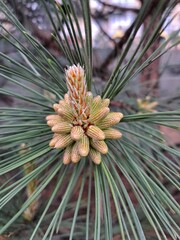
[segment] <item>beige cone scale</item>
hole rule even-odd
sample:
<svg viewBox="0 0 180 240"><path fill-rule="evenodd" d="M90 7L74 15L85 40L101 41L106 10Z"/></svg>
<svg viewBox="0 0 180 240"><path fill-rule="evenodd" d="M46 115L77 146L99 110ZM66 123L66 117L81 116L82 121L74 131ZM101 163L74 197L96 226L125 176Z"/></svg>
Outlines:
<svg viewBox="0 0 180 240"><path fill-rule="evenodd" d="M52 139L49 144L51 147L59 149L65 149L63 157L63 163L68 164L72 162L77 163L82 157L89 156L95 164L101 164L101 154L105 154L109 151L107 145L105 142L106 139L119 139L122 135L119 130L112 128L112 126L118 123L123 118L123 114L119 112L110 112L109 106L110 100L108 99L103 99L99 96L93 97L92 93L87 91L84 69L78 64L69 67L65 73L68 92L64 97L64 99L53 105L55 113L54 115L49 115L46 117L47 123L51 128L51 129L54 134Z"/></svg>

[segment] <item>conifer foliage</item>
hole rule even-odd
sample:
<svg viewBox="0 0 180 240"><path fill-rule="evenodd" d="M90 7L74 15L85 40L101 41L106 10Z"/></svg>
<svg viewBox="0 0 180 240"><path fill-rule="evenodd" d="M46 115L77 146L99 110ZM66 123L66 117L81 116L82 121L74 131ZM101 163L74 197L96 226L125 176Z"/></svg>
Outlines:
<svg viewBox="0 0 180 240"><path fill-rule="evenodd" d="M111 102L116 96L120 96L128 83L132 81L145 67L180 42L178 35L180 30L174 32L142 63L141 59L154 42L160 35L163 28L167 26L170 21L169 15L178 1L157 1L157 5L153 12L148 28L142 33L141 39L133 49L127 63L124 62L135 37L151 7L152 1L144 1L138 13L128 39L102 92L97 95L93 69L91 17L89 0L77 0L81 11L84 28L80 26L79 19L76 12L75 1L71 0L63 1L63 6L52 1L39 0L46 12L53 29L52 36L59 49L64 55L68 63L66 67L59 61L25 29L5 3L0 0L0 10L21 35L21 39L1 25L3 32L1 36L22 58L21 62L12 55L7 55L1 52L0 57L3 63L0 67L0 76L13 85L13 90L5 87L0 89L0 94L6 95L18 100L14 107L0 107L0 233L3 237L11 234L15 238L21 230L22 226L26 229L26 239L53 239L53 235L58 235L60 239L92 239L96 240L125 239L139 240L148 239L178 239L179 227L176 218L179 213L179 207L170 190L178 187L178 159L180 155L176 147L168 147L158 127L162 125L177 129L176 123L180 120L180 114L179 110L169 111L152 111L138 110L136 100L132 104L132 108L113 109ZM4 217L3 213L12 208L16 199L18 205ZM158 24L154 25L156 19L163 10L163 14ZM145 42L148 31L154 29L151 37ZM127 98L122 98L123 103L128 105ZM24 239L21 234L16 239ZM168 183L166 188L163 183Z"/></svg>

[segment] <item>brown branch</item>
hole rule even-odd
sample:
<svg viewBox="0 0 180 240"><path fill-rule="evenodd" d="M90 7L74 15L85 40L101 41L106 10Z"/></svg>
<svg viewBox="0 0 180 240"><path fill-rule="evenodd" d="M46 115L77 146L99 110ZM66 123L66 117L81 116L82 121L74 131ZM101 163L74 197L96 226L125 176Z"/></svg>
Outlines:
<svg viewBox="0 0 180 240"><path fill-rule="evenodd" d="M103 70L101 69L107 69L108 66L114 58L116 58L121 50L122 50L124 44L125 44L129 37L132 31L134 26L134 21L131 26L127 29L124 35L120 40L115 47L111 52L106 58L103 63L102 63L100 67L101 71ZM156 0L152 0L151 4L145 15L142 20L142 25L146 19L150 16L156 7ZM168 2L167 0L167 3L165 2L164 7L165 9L165 7ZM99 1L102 2L101 0ZM143 0L142 3L143 5Z"/></svg>
<svg viewBox="0 0 180 240"><path fill-rule="evenodd" d="M19 6L13 1L9 0L7 0L8 4L13 8L18 19L21 23L24 26L28 28L28 29L34 37L36 37L42 45L50 51L53 56L57 57L61 55L62 55L62 52L60 48L59 50L59 47L52 37L51 30L51 29L44 30L39 29L37 25L34 23L32 21L31 17L25 15L24 13L24 9Z"/></svg>
<svg viewBox="0 0 180 240"><path fill-rule="evenodd" d="M97 24L102 33L115 45L116 45L116 41L107 34L107 33L103 28L97 19L97 17L93 14L91 12L91 16L92 16L94 20Z"/></svg>
<svg viewBox="0 0 180 240"><path fill-rule="evenodd" d="M127 29L124 35L121 39L116 45L114 49L111 51L102 64L101 63L100 69L106 69L109 64L111 63L112 59L116 58L118 56L119 52L122 48L124 44L125 44L129 37L131 33L134 26L134 21L131 26Z"/></svg>
<svg viewBox="0 0 180 240"><path fill-rule="evenodd" d="M104 6L111 8L115 10L119 10L123 12L126 11L131 11L137 13L139 12L139 9L127 7L117 6L119 5L109 4L104 2L100 0L98 2Z"/></svg>
<svg viewBox="0 0 180 240"><path fill-rule="evenodd" d="M31 22L28 24L31 24L31 31L32 35L36 37L44 47L48 49L54 56L58 56L62 54L62 52L59 48L59 47L52 37L51 31L49 30L41 30L36 26L38 25L36 25Z"/></svg>

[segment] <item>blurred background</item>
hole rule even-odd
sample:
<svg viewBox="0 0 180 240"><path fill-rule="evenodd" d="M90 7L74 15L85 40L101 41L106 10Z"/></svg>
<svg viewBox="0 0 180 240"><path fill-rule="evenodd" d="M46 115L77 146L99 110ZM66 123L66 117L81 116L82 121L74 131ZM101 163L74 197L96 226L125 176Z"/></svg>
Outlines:
<svg viewBox="0 0 180 240"><path fill-rule="evenodd" d="M129 37L136 17L141 7L144 0L90 0L92 28L93 54L93 82L95 82L96 88L92 90L98 95L103 89L108 80ZM118 109L131 109L135 112L173 111L179 109L180 97L180 45L176 45L146 68L133 79L120 94L111 103L111 107ZM53 28L41 1L39 0L3 0L15 15L26 30L42 44L65 68L68 64L66 57L60 49L52 37ZM17 30L0 10L0 21L3 27L0 30L0 52L16 60L20 63L25 64L25 60L20 52L8 42L9 35L5 30L9 31L12 36L18 39L29 51L35 51L32 47L19 31ZM180 3L178 3L171 12L164 25L169 25L162 31L161 35L147 51L142 59L142 63L165 41L176 31L180 29ZM157 0L152 0L153 4L141 27L138 32L129 52L124 60L123 65L127 63L132 55L133 51L139 42L143 32L147 27L152 16L153 11L156 7ZM161 130L164 134L166 142L169 146L179 147L180 143L180 136L178 131L164 126L160 126ZM24 104L20 100L4 95L0 93L0 107L12 106L15 107ZM9 89L15 92L21 92L22 88L0 76L0 88ZM79 4L80 0L73 0L78 20L81 24L82 35L85 37L81 8ZM28 83L28 86L44 94L49 94L31 83ZM10 66L11 63L6 59L0 57L0 65ZM20 196L13 205L16 209L22 200ZM176 190L172 189L173 194L178 201L180 197ZM65 25L63 30L67 31L67 37L69 41L69 45L72 46L71 40ZM6 216L11 215L11 209L7 207L5 214ZM43 193L47 199L50 195L51 189ZM46 0L49 7L53 11L51 4L51 0ZM62 0L56 0L57 5L59 4L63 7ZM180 40L180 35L177 35L173 41ZM63 39L62 29L59 26L59 34L61 34ZM146 39L152 35L151 28ZM33 228L33 223L28 226L28 228ZM161 15L156 20L157 24L161 17ZM54 13L54 20L56 24L56 17ZM20 228L24 225L20 222ZM25 90L22 95L26 95ZM5 238L0 236L0 240ZM66 14L66 8L63 13ZM54 240L58 239L55 236Z"/></svg>

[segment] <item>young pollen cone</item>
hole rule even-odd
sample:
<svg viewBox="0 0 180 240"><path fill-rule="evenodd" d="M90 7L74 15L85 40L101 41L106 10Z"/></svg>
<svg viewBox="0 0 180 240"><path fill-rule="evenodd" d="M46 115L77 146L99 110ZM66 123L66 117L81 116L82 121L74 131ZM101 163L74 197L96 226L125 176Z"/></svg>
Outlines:
<svg viewBox="0 0 180 240"><path fill-rule="evenodd" d="M119 130L112 128L107 128L109 129L104 130L105 138L108 139L120 139L122 136L121 132Z"/></svg>
<svg viewBox="0 0 180 240"><path fill-rule="evenodd" d="M110 103L110 99L106 98L107 99L103 99L101 104L103 108L104 107L108 107Z"/></svg>
<svg viewBox="0 0 180 240"><path fill-rule="evenodd" d="M58 110L60 107L60 105L56 103L53 105L53 110L54 108L55 112L58 112Z"/></svg>
<svg viewBox="0 0 180 240"><path fill-rule="evenodd" d="M71 122L73 119L74 118L73 114L68 108L60 107L58 110L58 114L66 120Z"/></svg>
<svg viewBox="0 0 180 240"><path fill-rule="evenodd" d="M97 123L97 126L102 129L105 129L110 127L120 122L120 121L123 117L123 114L119 112L110 112L106 117Z"/></svg>
<svg viewBox="0 0 180 240"><path fill-rule="evenodd" d="M71 137L73 140L77 140L76 141L81 139L84 133L84 131L82 127L80 126L74 126L73 128L72 126L71 133Z"/></svg>
<svg viewBox="0 0 180 240"><path fill-rule="evenodd" d="M105 135L103 131L99 128L97 126L91 125L88 127L88 130L86 132L87 135L92 138L96 140L103 140L105 139Z"/></svg>
<svg viewBox="0 0 180 240"><path fill-rule="evenodd" d="M49 120L48 122L47 120L47 125L51 127L52 127L60 122L58 121L60 120Z"/></svg>
<svg viewBox="0 0 180 240"><path fill-rule="evenodd" d="M91 147L89 154L90 157L95 164L100 164L101 162L101 156L100 152L99 152L96 150L92 148Z"/></svg>
<svg viewBox="0 0 180 240"><path fill-rule="evenodd" d="M107 143L106 145L105 141L97 141L91 140L90 145L96 150L103 154L107 154L108 150Z"/></svg>
<svg viewBox="0 0 180 240"><path fill-rule="evenodd" d="M72 126L72 125L67 122L60 122L58 123L52 127L52 131L56 133L70 133Z"/></svg>
<svg viewBox="0 0 180 240"><path fill-rule="evenodd" d="M71 162L71 158L72 148L73 145L68 145L70 146L67 146L64 152L63 159L63 163L65 164L69 164Z"/></svg>
<svg viewBox="0 0 180 240"><path fill-rule="evenodd" d="M95 111L91 114L90 119L91 122L95 122L99 121L108 115L108 114L110 110L108 107L103 107L105 108L101 108L98 112L98 110Z"/></svg>
<svg viewBox="0 0 180 240"><path fill-rule="evenodd" d="M95 97L94 97L92 101L92 104L91 109L94 110L99 107L100 107L102 100L100 96L99 95Z"/></svg>
<svg viewBox="0 0 180 240"><path fill-rule="evenodd" d="M85 135L84 134L81 140L80 139L78 146L79 154L82 156L87 156L89 152L89 138Z"/></svg>
<svg viewBox="0 0 180 240"><path fill-rule="evenodd" d="M56 143L60 140L61 136L62 135L56 135L58 136L54 136L50 142L49 145L51 147L55 147Z"/></svg>
<svg viewBox="0 0 180 240"><path fill-rule="evenodd" d="M77 163L80 159L81 157L78 150L78 142L76 142L73 146L71 154L71 160L73 163Z"/></svg>
<svg viewBox="0 0 180 240"><path fill-rule="evenodd" d="M58 115L48 115L46 118L47 121L51 120L55 120L60 121L61 119L62 118Z"/></svg>
<svg viewBox="0 0 180 240"><path fill-rule="evenodd" d="M73 143L73 141L69 134L67 135L60 135L60 137L58 141L56 142L55 147L55 148L60 149L60 148L64 148L69 145Z"/></svg>

